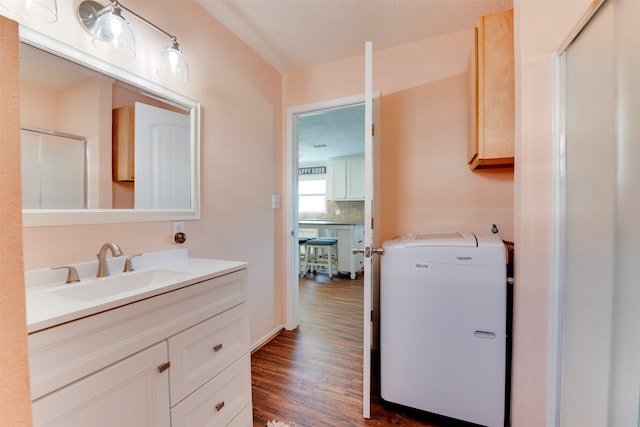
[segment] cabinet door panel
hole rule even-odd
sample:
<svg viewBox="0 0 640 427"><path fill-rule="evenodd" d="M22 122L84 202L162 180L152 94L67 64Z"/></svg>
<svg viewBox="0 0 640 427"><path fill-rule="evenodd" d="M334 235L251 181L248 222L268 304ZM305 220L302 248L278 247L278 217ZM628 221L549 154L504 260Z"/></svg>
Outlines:
<svg viewBox="0 0 640 427"><path fill-rule="evenodd" d="M347 170L348 175L347 180L348 187L347 188L347 199L364 199L364 158L349 159L349 166Z"/></svg>
<svg viewBox="0 0 640 427"><path fill-rule="evenodd" d="M346 160L337 160L332 162L331 163L331 198L339 200L347 198L347 164Z"/></svg>
<svg viewBox="0 0 640 427"><path fill-rule="evenodd" d="M513 9L480 17L475 32L475 41L468 65L468 88L469 96L468 127L468 163L471 169L498 166L512 166L514 161L515 115L514 54L513 29Z"/></svg>
<svg viewBox="0 0 640 427"><path fill-rule="evenodd" d="M157 367L168 360L166 343L162 342L40 399L34 402L32 406L34 426L67 426L72 427L81 426L102 427L125 426L149 427L170 426L169 394L168 371L160 372Z"/></svg>

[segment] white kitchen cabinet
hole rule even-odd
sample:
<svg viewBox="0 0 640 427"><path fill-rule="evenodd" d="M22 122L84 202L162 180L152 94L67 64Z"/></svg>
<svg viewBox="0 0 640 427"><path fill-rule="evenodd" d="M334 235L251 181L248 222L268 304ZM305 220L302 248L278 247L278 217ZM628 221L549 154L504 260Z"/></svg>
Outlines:
<svg viewBox="0 0 640 427"><path fill-rule="evenodd" d="M349 226L334 226L338 239L338 271L343 272L349 272L351 279L355 279L357 272L363 269L364 258L362 254L353 254L352 249L356 247L363 247L364 235L363 224L354 224Z"/></svg>
<svg viewBox="0 0 640 427"><path fill-rule="evenodd" d="M34 402L32 409L33 425L78 426L107 427L132 425L141 427L170 426L168 371L161 372L157 368L168 361L166 343L162 342L152 347L67 386Z"/></svg>
<svg viewBox="0 0 640 427"><path fill-rule="evenodd" d="M330 161L329 166L329 198L333 200L364 200L364 158L360 157L354 157L352 158L341 158Z"/></svg>
<svg viewBox="0 0 640 427"><path fill-rule="evenodd" d="M247 306L247 270L241 269L155 296L29 334L29 353L31 376L34 426L46 425L75 426L113 426L117 425L156 426L187 425L191 426L226 425L251 408L251 391L249 345L249 324ZM201 423L177 415L187 413L181 408L191 408L194 402L211 403L215 417L200 418Z"/></svg>

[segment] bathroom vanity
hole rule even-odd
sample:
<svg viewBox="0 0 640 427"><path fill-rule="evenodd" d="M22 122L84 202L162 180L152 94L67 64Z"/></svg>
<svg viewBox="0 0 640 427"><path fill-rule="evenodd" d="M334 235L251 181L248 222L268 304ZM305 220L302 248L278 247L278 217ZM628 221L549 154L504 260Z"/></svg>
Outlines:
<svg viewBox="0 0 640 427"><path fill-rule="evenodd" d="M88 276L94 266L77 266L81 279L79 283L65 284L61 275L54 283L46 283L53 273L46 271L26 272L29 358L34 425L149 426L196 426L213 425L250 426L252 421L248 310L247 305L247 263L189 258L185 251L169 251L172 255L145 255L135 259L137 268L134 272L122 273L120 258L110 259L111 276L102 278Z"/></svg>

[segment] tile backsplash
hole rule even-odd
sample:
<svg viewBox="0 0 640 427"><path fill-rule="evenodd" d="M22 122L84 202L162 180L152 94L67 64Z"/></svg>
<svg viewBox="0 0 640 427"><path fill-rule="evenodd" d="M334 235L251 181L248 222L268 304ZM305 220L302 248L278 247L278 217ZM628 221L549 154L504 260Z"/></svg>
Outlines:
<svg viewBox="0 0 640 427"><path fill-rule="evenodd" d="M364 201L341 201L327 200L327 213L299 213L299 220L324 220L347 221L363 221L364 217ZM335 213L339 211L339 215Z"/></svg>

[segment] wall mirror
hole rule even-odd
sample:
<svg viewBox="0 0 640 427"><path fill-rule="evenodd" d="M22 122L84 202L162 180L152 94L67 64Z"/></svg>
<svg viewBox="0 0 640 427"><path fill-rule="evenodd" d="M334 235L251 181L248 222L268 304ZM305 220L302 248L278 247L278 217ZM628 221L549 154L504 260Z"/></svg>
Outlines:
<svg viewBox="0 0 640 427"><path fill-rule="evenodd" d="M20 31L20 82L23 206L23 224L29 226L199 219L199 172L200 106L198 102L93 56L21 26Z"/></svg>

